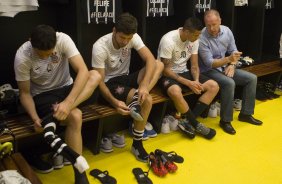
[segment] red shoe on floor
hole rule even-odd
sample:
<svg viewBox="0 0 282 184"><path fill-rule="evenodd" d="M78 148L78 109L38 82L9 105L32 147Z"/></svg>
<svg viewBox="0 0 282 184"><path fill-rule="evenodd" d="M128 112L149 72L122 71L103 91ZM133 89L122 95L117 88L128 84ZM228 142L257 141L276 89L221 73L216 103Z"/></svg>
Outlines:
<svg viewBox="0 0 282 184"><path fill-rule="evenodd" d="M165 176L168 172L163 164L163 163L160 157L155 155L152 151L149 155L149 163L150 167L157 176L161 177Z"/></svg>
<svg viewBox="0 0 282 184"><path fill-rule="evenodd" d="M164 155L157 149L155 152L155 155L160 158L166 169L169 173L174 173L178 168L176 164L172 161L166 159Z"/></svg>

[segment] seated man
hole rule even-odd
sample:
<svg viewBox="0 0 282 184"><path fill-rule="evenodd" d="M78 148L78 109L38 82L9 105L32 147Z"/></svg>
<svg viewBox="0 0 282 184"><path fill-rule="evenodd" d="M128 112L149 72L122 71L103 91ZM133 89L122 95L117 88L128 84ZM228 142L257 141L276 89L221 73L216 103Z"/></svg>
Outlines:
<svg viewBox="0 0 282 184"><path fill-rule="evenodd" d="M14 67L19 90L21 103L33 121L36 128L43 126L44 132L44 137L46 141L57 154L61 154L72 163L75 174L75 184L87 184L89 183L84 170L90 168L82 155L82 140L81 136L82 112L76 107L90 96L101 81L101 77L97 71L88 71L83 59L71 38L66 34L59 32L55 32L52 27L45 25L39 25L33 29L30 37L30 41L25 42L18 50L15 57ZM55 133L57 125L61 122L66 125L65 143ZM74 83L69 71L69 64L77 74Z"/></svg>
<svg viewBox="0 0 282 184"><path fill-rule="evenodd" d="M201 32L202 26L200 20L193 18L188 18L185 22L183 27L169 32L162 37L159 45L158 56L164 64L164 75L160 80L161 87L164 89L173 102L177 111L183 114L186 114L186 119L189 121L183 126L188 130L184 131L189 134L189 137L194 138L195 134L195 131L208 139L213 138L216 134L215 130L207 127L196 120L196 117L200 115L208 106L217 94L219 88L216 82L200 74L198 64L198 47L199 45L198 38ZM182 89L187 89L187 88L191 89L196 94L201 95L195 107L192 112L182 94ZM187 67L187 62L191 59L191 72Z"/></svg>
<svg viewBox="0 0 282 184"><path fill-rule="evenodd" d="M137 19L126 12L118 17L114 26L113 32L103 36L94 43L92 53L92 66L101 74L102 78L99 88L102 95L121 115L131 115L134 120L132 152L139 161L147 162L148 154L145 150L142 143L142 139L146 122L152 106L152 98L149 93L158 80L163 70L163 65L160 61L156 61L154 57L148 48L144 44L137 32ZM132 48L136 50L144 62L146 63L144 68L135 73L129 74L129 68L131 56L131 50Z"/></svg>
<svg viewBox="0 0 282 184"><path fill-rule="evenodd" d="M252 116L254 112L256 91L257 76L244 70L236 69L236 65L242 53L237 50L234 37L231 31L228 27L221 25L221 19L218 11L214 10L205 11L204 20L206 27L202 31L199 47L200 65L201 72L205 75L217 81L220 87L220 101L221 105L220 112L220 127L226 132L230 134L235 134L236 132L230 123L233 119L233 104L235 88L236 85L243 87L242 104L242 108L238 117L239 121L247 122L256 125L260 125L263 123Z"/></svg>

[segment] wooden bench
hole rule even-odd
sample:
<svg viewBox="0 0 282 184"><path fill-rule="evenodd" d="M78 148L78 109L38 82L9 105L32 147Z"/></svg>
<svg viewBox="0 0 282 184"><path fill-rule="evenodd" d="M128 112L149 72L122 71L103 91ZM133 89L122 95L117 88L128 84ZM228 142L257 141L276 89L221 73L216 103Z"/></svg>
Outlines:
<svg viewBox="0 0 282 184"><path fill-rule="evenodd" d="M92 104L81 107L82 113L83 122L95 121L95 130L91 134L89 138L88 145L89 149L95 154L99 153L99 146L102 136L104 123L107 121L107 117L118 115L117 111L113 108L109 106L105 105L97 104ZM13 133L14 137L9 134L3 134L0 138L0 142L5 142L10 141L14 142L15 151L18 151L20 141L25 138L33 137L43 132L36 132L33 127L33 123L27 114L21 114L13 117L9 117L4 120L9 130ZM151 116L151 121L154 122L154 127L158 133L159 131L160 133L162 117L164 116L166 105L161 102L165 102L169 100L168 96L164 95L158 88L154 88L151 93L153 101L153 104L160 104L152 109L153 113L150 114L158 114L158 116ZM193 92L184 93L184 96L191 94Z"/></svg>
<svg viewBox="0 0 282 184"><path fill-rule="evenodd" d="M114 108L105 105L95 104L87 105L81 108L83 115L83 122L95 121L95 129L90 137L88 148L95 154L99 153L99 146L102 136L104 123L109 120L107 119L108 117L118 115L118 114ZM30 118L26 115L20 115L12 117L6 119L7 126L13 133L15 137L15 146L16 150L18 146L18 140L24 138L34 136L40 133L34 131L32 122ZM154 129L159 133L161 128L162 119L166 110L167 104L169 100L168 96L164 95L158 88L154 88L151 93L153 100L153 107L149 117L150 121L153 123ZM248 71L257 75L258 77L274 73L280 72L280 76L281 74L282 68L279 63L279 60L255 65L243 68L241 69ZM9 135L2 135L0 138L0 142L12 141L13 137ZM193 92L189 92L182 94L185 96L191 94Z"/></svg>

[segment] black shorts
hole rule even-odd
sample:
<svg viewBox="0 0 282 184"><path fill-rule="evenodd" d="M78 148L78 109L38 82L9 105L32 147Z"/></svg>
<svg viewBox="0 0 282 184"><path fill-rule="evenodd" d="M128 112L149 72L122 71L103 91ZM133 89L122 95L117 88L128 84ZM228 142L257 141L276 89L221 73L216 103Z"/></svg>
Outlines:
<svg viewBox="0 0 282 184"><path fill-rule="evenodd" d="M162 76L158 83L161 88L167 93L168 88L173 85L179 85L183 92L191 91L191 89L175 80L169 77L163 76ZM191 75L190 71L189 71L182 73L178 73L178 75L189 80L194 80L192 75ZM199 82L202 83L206 82L206 81L210 80L209 78L201 74L200 74L199 78Z"/></svg>
<svg viewBox="0 0 282 184"><path fill-rule="evenodd" d="M106 85L109 89L112 95L119 100L126 102L127 97L130 90L133 88L137 89L138 87L138 79L139 71L136 72L128 75L124 75L112 78L105 83Z"/></svg>
<svg viewBox="0 0 282 184"><path fill-rule="evenodd" d="M36 109L37 112L40 118L42 118L47 115L53 112L53 104L59 103L63 101L69 94L72 89L73 85L69 85L64 87L48 91L41 93L33 97L35 103Z"/></svg>

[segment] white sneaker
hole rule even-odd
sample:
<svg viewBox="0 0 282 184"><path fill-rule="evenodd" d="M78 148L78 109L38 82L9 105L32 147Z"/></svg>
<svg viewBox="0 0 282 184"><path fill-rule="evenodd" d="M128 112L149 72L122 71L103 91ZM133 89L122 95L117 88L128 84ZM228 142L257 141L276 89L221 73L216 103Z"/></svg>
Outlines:
<svg viewBox="0 0 282 184"><path fill-rule="evenodd" d="M234 99L233 104L233 106L236 111L240 111L242 106L242 100L238 99Z"/></svg>
<svg viewBox="0 0 282 184"><path fill-rule="evenodd" d="M165 116L162 123L161 132L165 134L170 133L170 127L169 120L168 116Z"/></svg>
<svg viewBox="0 0 282 184"><path fill-rule="evenodd" d="M179 120L174 117L170 115L167 116L167 117L169 124L170 131L174 131L178 130L178 124Z"/></svg>
<svg viewBox="0 0 282 184"><path fill-rule="evenodd" d="M209 113L208 111L208 116L212 118L216 118L217 116L217 109L215 103L212 103L210 106Z"/></svg>

